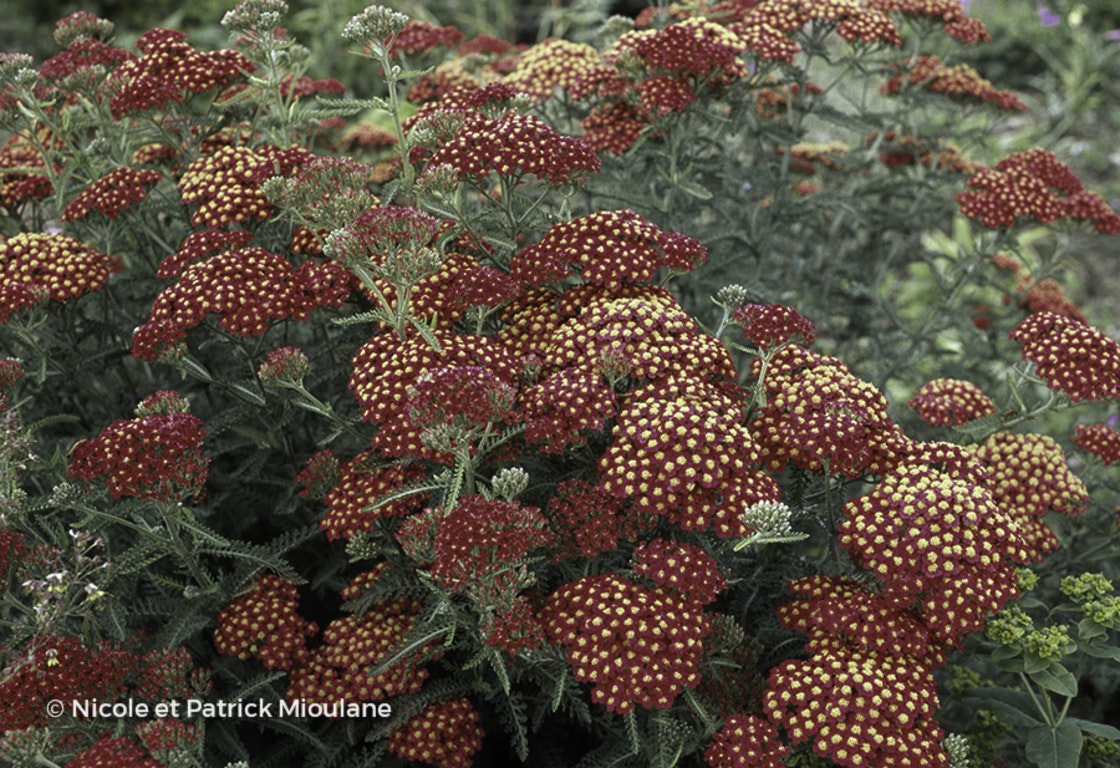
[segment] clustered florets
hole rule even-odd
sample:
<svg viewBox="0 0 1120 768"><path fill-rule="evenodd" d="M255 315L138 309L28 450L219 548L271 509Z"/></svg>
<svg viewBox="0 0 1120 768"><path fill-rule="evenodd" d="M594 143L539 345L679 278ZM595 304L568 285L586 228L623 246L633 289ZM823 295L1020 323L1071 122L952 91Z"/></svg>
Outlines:
<svg viewBox="0 0 1120 768"><path fill-rule="evenodd" d="M307 638L314 635L318 628L316 624L303 618L298 612L299 600L298 590L294 583L271 574L265 574L255 582L249 592L221 611L218 616L218 627L213 636L215 647L220 653L246 659L255 656L268 668L287 670L300 663L308 656Z"/></svg>
<svg viewBox="0 0 1120 768"><path fill-rule="evenodd" d="M1023 358L1035 364L1036 370L1050 388L1066 393L1073 402L1120 399L1120 344L1095 328L1068 317L1050 312L1037 312L1024 319L1012 332L1010 336L1021 344Z"/></svg>
<svg viewBox="0 0 1120 768"><path fill-rule="evenodd" d="M698 665L703 653L703 641L712 631L712 624L705 615L670 592L659 589L650 590L612 573L582 577L558 589L548 597L542 613L548 638L566 649L577 680L593 684L591 698L613 712L628 713L636 706L655 709L669 708L684 688L694 688L699 682Z"/></svg>
<svg viewBox="0 0 1120 768"><path fill-rule="evenodd" d="M957 379L940 378L932 380L921 386L907 402L908 406L916 410L925 421L934 426L952 425L957 426L965 424L969 421L994 414L996 410L994 402L971 382Z"/></svg>
<svg viewBox="0 0 1120 768"><path fill-rule="evenodd" d="M205 435L200 418L185 412L170 412L117 420L101 431L95 438L81 443L73 449L68 470L71 476L92 483L102 483L114 497L134 496L144 499L171 500L202 490L208 475L209 458L201 453L201 445Z"/></svg>
<svg viewBox="0 0 1120 768"><path fill-rule="evenodd" d="M434 765L438 768L470 768L474 754L481 749L484 733L479 723L479 716L469 699L464 698L431 705L409 720L404 726L390 734L387 745L388 751L406 760L423 762Z"/></svg>

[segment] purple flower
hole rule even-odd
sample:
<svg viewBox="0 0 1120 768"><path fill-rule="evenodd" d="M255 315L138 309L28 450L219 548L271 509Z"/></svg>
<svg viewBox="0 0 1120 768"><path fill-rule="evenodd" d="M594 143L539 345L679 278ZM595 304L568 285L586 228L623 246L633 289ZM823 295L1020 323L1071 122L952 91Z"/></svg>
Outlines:
<svg viewBox="0 0 1120 768"><path fill-rule="evenodd" d="M1038 13L1041 25L1044 27L1052 27L1062 23L1062 18L1060 14L1056 13L1045 6L1038 5Z"/></svg>

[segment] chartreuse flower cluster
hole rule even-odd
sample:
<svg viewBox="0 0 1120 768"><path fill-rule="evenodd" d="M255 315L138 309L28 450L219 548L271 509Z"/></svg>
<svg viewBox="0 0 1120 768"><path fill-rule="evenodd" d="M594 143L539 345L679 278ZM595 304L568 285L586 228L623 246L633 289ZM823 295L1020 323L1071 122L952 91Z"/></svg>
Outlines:
<svg viewBox="0 0 1120 768"><path fill-rule="evenodd" d="M384 758L454 768L509 758L668 765L691 756L715 768L756 768L817 759L849 768L957 766L968 744L941 729L936 669L984 629L1034 685L1069 696L1063 661L1076 650L1107 657L1120 606L1104 576L1067 577L1060 586L1078 620L1040 624L1013 603L1024 586L1017 565L1042 562L1060 543L1046 516L1085 514L1091 497L1054 438L996 427L967 446L915 440L895 420L897 403L831 350L856 331L735 285L715 297L724 314L712 333L684 306L695 290L714 250L673 226L675 199L643 200L644 187L602 201L603 171L649 144L677 154L716 121L784 137L753 160L766 196L696 221L738 224L792 197L805 204L860 154L859 145L808 134L809 115L830 97L796 63L833 49L890 56L865 72L891 103L927 99L1019 109L1023 104L970 69L903 48L913 27L973 45L989 35L958 0L773 0L649 8L599 47L552 38L522 47L371 6L344 25L341 37L387 77L387 98L341 100L342 83L310 80L282 22L281 0L248 0L226 14L232 48L204 53L177 30L150 29L127 51L106 43L112 25L80 12L58 26L62 53L35 70L29 57L0 54L0 111L22 124L0 148L0 203L17 231L0 243L0 320L26 350L97 347L113 385L71 388L48 355L33 368L6 357L0 368L7 410L16 387L75 406L68 477L38 508L39 526L14 492L0 499L0 576L48 598L68 577L42 539L79 511L110 534L107 574L90 591L115 611L2 642L4 752L34 761L54 749L76 766L170 766L252 735L169 719L41 736L45 699L202 696L208 681L189 653L214 664L215 697L247 690L304 702L388 702L395 714L381 723L301 723L295 731L327 758ZM959 192L946 208L993 230L1072 219L1114 234L1120 217L1049 152L1031 149L985 167L950 144L893 130L867 137L866 156L894 181L956 174ZM1011 338L1047 385L1075 403L1118 399L1118 346L1039 282ZM981 427L1003 416L980 384L930 373L906 403L931 427ZM133 389L170 378L127 419L80 407L91 390ZM1072 441L1110 466L1120 455L1110 426L1079 425ZM648 173L687 191L688 162ZM130 634L166 647L145 653L102 638ZM97 112L118 144L79 134ZM762 179L767 162L814 180ZM838 227L856 202L816 211ZM391 119L391 133L352 115ZM49 219L62 232L23 231Z"/></svg>

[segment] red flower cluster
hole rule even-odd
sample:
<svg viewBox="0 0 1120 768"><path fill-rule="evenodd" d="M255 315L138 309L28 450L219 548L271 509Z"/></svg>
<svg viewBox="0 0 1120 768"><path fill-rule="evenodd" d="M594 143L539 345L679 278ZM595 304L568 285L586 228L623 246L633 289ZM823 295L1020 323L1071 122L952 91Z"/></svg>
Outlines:
<svg viewBox="0 0 1120 768"><path fill-rule="evenodd" d="M418 462L382 464L374 452L363 452L338 468L337 459L333 463L337 478L324 500L328 509L320 521L320 526L326 533L328 539L352 538L371 529L377 519L404 516L422 507L427 498L426 493L407 496L372 510L367 508L391 493L423 478L424 470ZM316 472L331 468L328 463ZM305 473L312 469L310 461ZM326 484L327 477L318 482ZM304 481L315 480L314 475Z"/></svg>
<svg viewBox="0 0 1120 768"><path fill-rule="evenodd" d="M314 635L318 629L316 623L307 620L298 614L299 597L296 585L292 582L271 574L265 574L254 583L250 591L219 612L213 639L215 649L221 654L235 656L244 660L256 656L269 669L290 670L308 657L306 638Z"/></svg>
<svg viewBox="0 0 1120 768"><path fill-rule="evenodd" d="M198 727L173 719L160 718L143 722L136 727L135 732L149 752L166 763L173 758L171 754L178 750L191 750L198 743L200 736Z"/></svg>
<svg viewBox="0 0 1120 768"><path fill-rule="evenodd" d="M61 221L71 221L83 219L93 210L110 219L115 219L127 208L148 198L148 186L155 184L163 178L163 174L153 170L142 170L124 166L115 169L105 176L87 185L64 209L61 216Z"/></svg>
<svg viewBox="0 0 1120 768"><path fill-rule="evenodd" d="M202 454L200 447L205 435L200 418L188 413L155 413L131 419L118 419L100 432L95 438L81 443L73 449L68 471L71 476L92 483L103 483L116 499L126 496L169 501L200 490L206 482L210 458Z"/></svg>
<svg viewBox="0 0 1120 768"><path fill-rule="evenodd" d="M600 169L601 163L597 155L580 140L562 135L538 117L511 112L491 121L476 113L466 113L463 125L451 139L441 144L428 159L428 169L450 166L461 178L484 179L492 175L519 179L528 173L549 184L566 184L576 182Z"/></svg>
<svg viewBox="0 0 1120 768"><path fill-rule="evenodd" d="M464 39L464 34L457 28L450 26L439 27L426 22L410 18L403 28L393 39L389 51L390 57L395 57L402 53L409 54L421 53L440 46L452 47Z"/></svg>
<svg viewBox="0 0 1120 768"><path fill-rule="evenodd" d="M704 754L705 761L712 768L781 768L785 765L783 758L788 755L790 750L780 742L777 730L766 720L757 716L742 714L735 714L725 719L723 726L713 737Z"/></svg>
<svg viewBox="0 0 1120 768"><path fill-rule="evenodd" d="M758 348L762 350L770 350L792 342L808 345L816 338L815 325L790 307L778 304L767 305L747 304L734 310L733 319L742 326L744 336Z"/></svg>
<svg viewBox="0 0 1120 768"><path fill-rule="evenodd" d="M258 369L258 377L265 385L278 382L299 383L310 371L310 363L305 353L297 347L288 346L272 350L267 356Z"/></svg>
<svg viewBox="0 0 1120 768"><path fill-rule="evenodd" d="M962 214L978 220L988 228L1012 227L1020 217L1031 217L1045 225L1066 218L1092 221L1097 231L1108 234L1120 234L1120 216L1097 194L1085 189L1080 179L1050 151L1036 148L1028 151L1011 154L991 168L978 171L966 183L969 188L959 193L956 199Z"/></svg>
<svg viewBox="0 0 1120 768"><path fill-rule="evenodd" d="M1026 553L1022 560L1040 561L1058 546L1057 537L1041 518L1050 510L1071 516L1085 512L1089 496L1084 483L1069 470L1064 453L1056 441L1045 435L997 433L973 449L976 458L988 467L991 476L985 483L996 503L1010 512L1018 524Z"/></svg>
<svg viewBox="0 0 1120 768"><path fill-rule="evenodd" d="M417 378L426 371L456 365L477 366L492 371L501 381L510 382L516 381L519 368L515 359L506 349L486 337L464 336L437 329L432 335L439 345L438 351L419 335L403 340L391 333L377 335L358 350L351 362L350 388L360 404L365 421L381 426L373 441L373 446L382 450L389 457L403 457L407 456L436 458L437 454L425 445L420 430L412 422L407 402L409 388L414 386Z"/></svg>
<svg viewBox="0 0 1120 768"><path fill-rule="evenodd" d="M572 479L559 483L550 501L547 514L552 534L551 538L554 561L575 557L592 558L619 548L621 540L633 540L654 521L643 518L630 507L586 480Z"/></svg>
<svg viewBox="0 0 1120 768"><path fill-rule="evenodd" d="M407 390L407 403L412 423L420 430L443 427L465 436L477 429L501 422L515 422L520 419L514 408L517 392L516 388L488 368L472 365L452 365L423 371Z"/></svg>
<svg viewBox="0 0 1120 768"><path fill-rule="evenodd" d="M788 463L816 472L825 471L855 477L864 471L873 471L901 439L901 432L888 415L886 398L872 386L854 376L845 364L830 356L820 355L792 345L782 348L774 357L763 384L767 398L766 405L751 423L751 430L771 469L777 472ZM757 360L752 369L756 374L761 370Z"/></svg>
<svg viewBox="0 0 1120 768"><path fill-rule="evenodd" d="M0 298L6 299L11 297L17 300L6 306L0 305L0 321L6 320L12 309L24 306L31 306L47 298L62 302L101 288L116 267L109 258L72 237L58 234L21 233L0 242Z"/></svg>
<svg viewBox="0 0 1120 768"><path fill-rule="evenodd" d="M47 176L33 172L44 167L45 163L41 155L26 135L16 133L9 137L0 147L0 206L13 210L26 201L42 199L52 194L54 190ZM3 104L3 96L0 92L0 108Z"/></svg>
<svg viewBox="0 0 1120 768"><path fill-rule="evenodd" d="M84 646L76 637L45 635L36 638L21 655L10 658L7 667L0 671L0 699L6 704L0 710L0 732L50 726L47 703L52 700L66 702L91 700L114 701L126 693L126 681L135 669L134 656L126 650L108 643L102 643L92 648Z"/></svg>
<svg viewBox="0 0 1120 768"><path fill-rule="evenodd" d="M551 97L557 89L574 99L579 99L591 94L599 81L605 77L607 70L595 48L585 43L578 43L556 38L550 38L532 46L520 54L514 66L502 82L527 94L535 101Z"/></svg>
<svg viewBox="0 0 1120 768"><path fill-rule="evenodd" d="M707 250L697 241L677 233L664 232L633 211L628 210L600 211L569 221L553 225L538 242L523 249L512 258L510 264L511 276L532 287L561 282L573 275L576 268L583 283L617 288L624 284L649 282L661 268L677 272L688 272L707 261Z"/></svg>
<svg viewBox="0 0 1120 768"><path fill-rule="evenodd" d="M156 272L157 276L164 278L175 278L190 264L222 251L246 246L252 239L252 233L246 230L231 230L199 229L187 237L182 243L177 252L166 257L160 264Z"/></svg>
<svg viewBox="0 0 1120 768"><path fill-rule="evenodd" d="M99 83L107 76L105 72L110 71L123 62L130 61L136 58L131 52L113 47L100 40L89 37L81 37L66 44L66 49L44 61L40 67L40 74L44 79L57 81L61 91L73 86L73 81L62 82L66 79L76 75L85 75L91 78L85 82Z"/></svg>
<svg viewBox="0 0 1120 768"><path fill-rule="evenodd" d="M403 727L390 734L387 744L387 751L403 759L431 764L439 768L472 768L474 755L481 747L484 733L479 724L478 714L469 699L462 698L428 706L419 714L409 719Z"/></svg>
<svg viewBox="0 0 1120 768"><path fill-rule="evenodd" d="M1037 372L1051 389L1064 392L1073 402L1120 399L1120 344L1096 329L1068 317L1049 312L1037 312L1024 319L1009 335L1021 345L1023 357L1034 364Z"/></svg>
<svg viewBox="0 0 1120 768"><path fill-rule="evenodd" d="M727 587L727 582L714 558L698 546L657 538L639 545L633 553L634 572L649 579L656 585L676 593L689 605L701 607L714 601Z"/></svg>
<svg viewBox="0 0 1120 768"><path fill-rule="evenodd" d="M963 3L959 0L868 0L867 8L883 12L899 12L910 15L925 16L944 22L943 29L949 35L969 44L980 42L990 42L990 36L981 20L968 17Z"/></svg>
<svg viewBox="0 0 1120 768"><path fill-rule="evenodd" d="M601 371L577 365L557 371L542 381L523 390L519 404L525 420L524 440L546 453L563 453L570 447L586 444L586 433L604 429L607 420L615 416L618 410L617 396L605 380Z"/></svg>
<svg viewBox="0 0 1120 768"><path fill-rule="evenodd" d="M868 768L888 765L900 768L947 768L950 760L940 745L944 735L934 716L939 707L936 684L928 666L915 659L857 649L842 642L821 640L811 659L785 661L772 671L763 704L770 720L782 726L792 744L810 742L815 753L847 768Z"/></svg>
<svg viewBox="0 0 1120 768"><path fill-rule="evenodd" d="M242 336L261 336L276 322L284 319L305 320L313 309L320 306L341 306L349 296L351 285L349 275L342 266L331 262L306 261L296 268L284 257L258 247L252 246L221 253L185 267L175 284L163 290L153 302L149 320L133 333L133 356L142 359L156 359L165 346L185 339L187 331L202 323L210 313L219 315L219 327Z"/></svg>
<svg viewBox="0 0 1120 768"><path fill-rule="evenodd" d="M926 466L910 464L894 468L872 491L845 504L846 518L838 528L839 542L860 566L867 568L883 580L885 595L907 602L917 600L923 604L923 618L931 636L941 643L958 642L967 634L982 628L986 617L1017 596L1017 578L1010 562L1027 562L1030 558L1029 543L1020 537L1018 515L1004 508L987 488Z"/></svg>
<svg viewBox="0 0 1120 768"><path fill-rule="evenodd" d="M400 598L391 601L375 604L359 616L348 615L331 622L323 632L323 644L313 649L307 657L289 672L288 699L320 703L377 701L419 691L430 672L420 665L439 654L439 639L415 649L377 674L369 674L403 644L409 636L421 606L417 601ZM363 580L360 575L355 581Z"/></svg>
<svg viewBox="0 0 1120 768"><path fill-rule="evenodd" d="M1080 448L1100 458L1106 466L1110 466L1120 461L1120 434L1108 424L1079 424L1075 426L1071 441Z"/></svg>
<svg viewBox="0 0 1120 768"><path fill-rule="evenodd" d="M549 596L541 613L548 639L564 647L577 680L593 684L591 700L604 704L608 711L625 714L637 707L664 709L669 708L684 688L694 688L700 681L698 666L703 654L703 641L712 631L711 621L699 610L683 602L673 593L659 589L649 590L610 572L585 577L561 587Z"/></svg>
<svg viewBox="0 0 1120 768"><path fill-rule="evenodd" d="M823 0L819 2L803 3L792 0L778 0L754 5L741 18L727 26L746 41L746 49L764 61L784 61L792 65L794 55L800 51L800 47L791 35L815 21L834 24L836 33L849 42L857 41L868 44L880 42L899 46L901 39L897 27L883 10L851 0Z"/></svg>
<svg viewBox="0 0 1120 768"><path fill-rule="evenodd" d="M679 84L704 81L722 84L747 75L747 69L737 56L747 48L747 41L734 31L711 20L697 16L667 26L660 30L632 32L622 36L607 55L608 60L614 61L627 54L636 55L655 78L666 74Z"/></svg>
<svg viewBox="0 0 1120 768"><path fill-rule="evenodd" d="M175 648L156 648L144 654L138 661L139 670L139 678L132 692L133 697L150 702L199 698L209 692L211 686L210 669L195 667L191 654L187 648L180 646Z"/></svg>
<svg viewBox="0 0 1120 768"><path fill-rule="evenodd" d="M711 336L700 331L695 321L683 310L669 291L662 288L635 286L627 290L611 290L594 286L583 286L565 292L558 306L560 313L575 315L554 331L543 347L545 363L560 367L600 364L607 375L613 378L623 376L636 380L665 378L672 375L695 378L702 381L717 376L729 379L734 376L734 368L726 348Z"/></svg>
<svg viewBox="0 0 1120 768"><path fill-rule="evenodd" d="M261 183L273 176L287 176L303 163L311 159L310 153L300 148L279 149L267 144L254 150L243 146L225 145L191 163L180 178L178 184L182 203L201 203L191 218L192 224L215 229L256 218L264 219L273 214L273 208L260 190Z"/></svg>
<svg viewBox="0 0 1120 768"><path fill-rule="evenodd" d="M649 385L632 393L619 412L612 443L599 460L602 489L618 498L629 498L639 513L661 515L685 529L711 530L720 537L737 537L750 533L739 517L744 509L758 502L779 500L780 491L773 479L750 466L761 458L756 443L742 423L742 405L708 384L673 382Z"/></svg>
<svg viewBox="0 0 1120 768"><path fill-rule="evenodd" d="M454 592L472 589L480 592L480 596L498 601L506 596L501 594L489 594L493 578L517 568L530 551L548 542L547 523L539 509L512 501L488 500L481 496L467 496L460 499L457 505L438 520L433 544L435 558L431 570L432 574L446 590Z"/></svg>
<svg viewBox="0 0 1120 768"><path fill-rule="evenodd" d="M885 94L896 94L900 92L904 81L913 87L921 87L952 98L975 99L994 104L1004 110L1027 111L1027 106L1011 91L999 90L969 65L963 64L947 67L942 65L941 58L931 55L917 57L894 66L899 73L890 78L882 88Z"/></svg>
<svg viewBox="0 0 1120 768"><path fill-rule="evenodd" d="M991 415L996 412L995 403L973 383L965 380L941 378L930 381L918 388L914 395L907 401L907 405L917 411L926 422L934 426L952 425L957 426L964 424L971 420Z"/></svg>
<svg viewBox="0 0 1120 768"><path fill-rule="evenodd" d="M186 42L188 35L182 32L163 28L156 28L144 33L135 43L142 56L124 62L115 71L112 78L113 96L109 105L113 116L118 119L128 114L162 108L181 101L188 95L204 93L225 88L254 69L252 63L241 53L231 50L203 52L192 47Z"/></svg>

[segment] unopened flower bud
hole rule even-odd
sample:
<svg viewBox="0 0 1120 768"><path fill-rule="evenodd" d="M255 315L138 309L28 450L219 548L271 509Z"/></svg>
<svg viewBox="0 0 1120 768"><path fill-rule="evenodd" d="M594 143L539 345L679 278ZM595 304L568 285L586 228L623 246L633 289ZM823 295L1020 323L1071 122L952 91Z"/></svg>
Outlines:
<svg viewBox="0 0 1120 768"><path fill-rule="evenodd" d="M525 470L519 467L508 467L501 470L492 477L492 488L495 495L508 501L513 499L528 487L529 475Z"/></svg>

